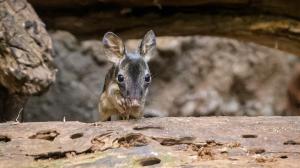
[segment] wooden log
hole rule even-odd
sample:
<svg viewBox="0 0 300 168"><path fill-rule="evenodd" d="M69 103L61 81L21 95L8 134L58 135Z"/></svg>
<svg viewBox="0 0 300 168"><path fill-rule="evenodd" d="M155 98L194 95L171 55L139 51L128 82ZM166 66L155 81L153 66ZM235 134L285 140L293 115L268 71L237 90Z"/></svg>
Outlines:
<svg viewBox="0 0 300 168"><path fill-rule="evenodd" d="M300 12L297 7L300 5L300 1L290 0L271 0L273 1L267 0L258 0L260 1L254 0L251 1L247 0L188 0L190 1L182 0L100 0L102 1L96 0L46 0L42 1L38 0L29 0L30 3L39 8L73 8L99 6L107 5L111 5L121 7L157 7L161 8L168 7L181 7L206 6L227 7L235 9L242 8L252 8L256 11L258 9L265 12L270 12L272 13L289 15L290 16L300 18Z"/></svg>
<svg viewBox="0 0 300 168"><path fill-rule="evenodd" d="M300 12L298 9L300 2L291 0L287 1L277 0L273 1L265 0L257 1L235 0L223 0L219 1L211 0L200 0L186 1L176 0L166 1L162 0L154 1L144 0L140 1L136 0L131 1L109 0L100 1L92 0L84 1L80 0L72 1L68 0L56 1L48 0L44 1L30 0L33 4L42 18L46 23L50 29L61 29L69 31L81 38L94 38L99 39L107 31L113 31L119 34L124 38L139 38L149 29L154 29L157 35L192 35L199 34L203 35L222 36L238 39L244 41L250 41L267 46L300 55Z"/></svg>
<svg viewBox="0 0 300 168"><path fill-rule="evenodd" d="M46 90L55 79L55 73L56 71L52 64L52 57L53 53L51 40L45 29L45 25L39 18L31 6L26 0L20 0L16 1L12 0L1 0L0 3L0 87L0 122L3 121L15 120L16 116L20 116L19 121L21 119L23 108L28 96L40 93Z"/></svg>
<svg viewBox="0 0 300 168"><path fill-rule="evenodd" d="M65 122L23 123L6 123L0 124L0 167L116 167L139 167L150 165L161 167L298 167L300 159L300 117L208 117L190 118L156 118L137 120L93 123Z"/></svg>

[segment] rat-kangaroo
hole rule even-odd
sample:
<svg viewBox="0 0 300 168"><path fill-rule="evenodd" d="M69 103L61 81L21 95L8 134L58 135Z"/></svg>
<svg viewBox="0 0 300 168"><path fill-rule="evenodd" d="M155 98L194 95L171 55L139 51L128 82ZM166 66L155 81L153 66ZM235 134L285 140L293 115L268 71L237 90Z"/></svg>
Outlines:
<svg viewBox="0 0 300 168"><path fill-rule="evenodd" d="M111 32L106 33L103 38L103 43L106 57L113 65L106 75L103 90L99 101L98 108L100 113L101 121L106 121L115 117L114 119L126 119L133 118L138 119L143 117L143 111L146 98L148 92L148 88L151 82L151 74L147 63L150 59L156 47L156 40L154 32L150 29L145 35L135 52L129 52L127 51L123 42L118 36Z"/></svg>

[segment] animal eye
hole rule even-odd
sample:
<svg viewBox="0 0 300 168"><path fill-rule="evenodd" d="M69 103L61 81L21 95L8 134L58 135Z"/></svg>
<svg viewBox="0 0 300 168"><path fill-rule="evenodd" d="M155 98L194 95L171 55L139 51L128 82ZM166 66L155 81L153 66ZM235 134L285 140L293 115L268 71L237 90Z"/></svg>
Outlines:
<svg viewBox="0 0 300 168"><path fill-rule="evenodd" d="M151 77L150 74L146 74L145 78L145 82L149 82L148 83L151 81Z"/></svg>
<svg viewBox="0 0 300 168"><path fill-rule="evenodd" d="M124 76L120 74L117 76L118 83L119 81L120 83L124 81Z"/></svg>

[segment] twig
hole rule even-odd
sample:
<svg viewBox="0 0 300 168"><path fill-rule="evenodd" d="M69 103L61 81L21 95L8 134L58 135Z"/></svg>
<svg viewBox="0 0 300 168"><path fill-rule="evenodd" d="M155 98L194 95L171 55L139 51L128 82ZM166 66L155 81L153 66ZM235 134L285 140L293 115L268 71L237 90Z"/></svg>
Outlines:
<svg viewBox="0 0 300 168"><path fill-rule="evenodd" d="M17 117L15 121L18 123L20 123L18 119L19 119L20 115L23 110L23 106L19 111Z"/></svg>

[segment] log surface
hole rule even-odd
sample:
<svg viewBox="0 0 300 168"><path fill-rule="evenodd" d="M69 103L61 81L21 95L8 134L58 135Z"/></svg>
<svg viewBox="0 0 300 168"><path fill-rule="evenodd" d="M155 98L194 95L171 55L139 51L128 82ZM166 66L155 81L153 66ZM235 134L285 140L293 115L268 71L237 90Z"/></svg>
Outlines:
<svg viewBox="0 0 300 168"><path fill-rule="evenodd" d="M257 167L297 167L300 160L300 117L203 117L199 118L156 118L139 120L92 123L68 122L21 123L8 123L0 124L0 167L114 167L141 167L147 165L151 165L155 167Z"/></svg>

